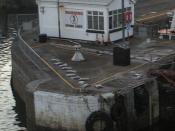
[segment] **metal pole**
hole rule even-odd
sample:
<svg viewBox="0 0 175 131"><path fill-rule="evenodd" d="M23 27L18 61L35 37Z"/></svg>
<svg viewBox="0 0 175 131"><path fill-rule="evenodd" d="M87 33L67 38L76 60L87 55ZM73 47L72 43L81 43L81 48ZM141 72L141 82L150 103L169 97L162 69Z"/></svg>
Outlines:
<svg viewBox="0 0 175 131"><path fill-rule="evenodd" d="M124 4L124 0L121 0L122 6L122 37L124 42L125 40L125 22L124 15L125 9Z"/></svg>
<svg viewBox="0 0 175 131"><path fill-rule="evenodd" d="M58 28L59 32L59 38L61 38L61 31L60 27L61 29L60 16L60 2L58 0L58 26L59 30Z"/></svg>

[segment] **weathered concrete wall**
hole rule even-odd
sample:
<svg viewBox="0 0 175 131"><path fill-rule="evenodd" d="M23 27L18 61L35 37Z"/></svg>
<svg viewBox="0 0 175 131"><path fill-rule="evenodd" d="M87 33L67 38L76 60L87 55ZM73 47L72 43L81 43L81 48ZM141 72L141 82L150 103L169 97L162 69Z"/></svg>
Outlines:
<svg viewBox="0 0 175 131"><path fill-rule="evenodd" d="M99 110L100 106L97 96L82 96L84 95L76 96L63 94L46 92L42 91L36 91L34 94L35 113L36 119L36 124L45 127L49 127L55 129L60 129L70 131L76 130L77 131L85 131L85 125L87 117L93 112Z"/></svg>
<svg viewBox="0 0 175 131"><path fill-rule="evenodd" d="M36 126L35 116L35 112L34 97L34 93L37 89L40 84L49 80L51 78L45 78L47 79L42 79L33 81L26 85L26 97L29 99L26 99L26 106L27 122L27 126L29 131L37 131Z"/></svg>
<svg viewBox="0 0 175 131"><path fill-rule="evenodd" d="M13 86L17 92L21 96L22 100L24 100L25 102L26 96L25 97L26 89L26 85L31 82L35 80L36 80L48 77L48 75L42 71L42 69L35 64L33 63L34 57L31 55L24 49L27 49L22 47L23 44L21 40L20 39L16 39L15 43L12 46L12 75Z"/></svg>
<svg viewBox="0 0 175 131"><path fill-rule="evenodd" d="M40 83L47 81L49 78L47 74L40 69L37 65L33 63L34 57L24 50L27 48L22 48L23 43L22 42L20 39L16 39L15 43L12 46L12 79L11 83L13 88L24 102L25 102L26 106L27 120L27 127L29 131L39 131L34 127L36 127L35 124L34 102L34 98L33 96L34 92Z"/></svg>
<svg viewBox="0 0 175 131"><path fill-rule="evenodd" d="M21 51L20 51L18 46L17 46L18 41L16 41L12 46L12 84L14 88L14 89L19 95L21 99L25 102L26 99L25 94L25 87L27 84L28 83L32 80L29 76L28 74L27 76L28 70L26 66L25 66L26 64L24 60L22 60L26 58L25 57ZM24 66L21 66L22 65Z"/></svg>
<svg viewBox="0 0 175 131"><path fill-rule="evenodd" d="M150 113L150 125L154 124L154 123L158 122L159 118L159 93L157 81L156 79L152 79L152 81L146 83L146 87L149 93L150 105L149 109Z"/></svg>

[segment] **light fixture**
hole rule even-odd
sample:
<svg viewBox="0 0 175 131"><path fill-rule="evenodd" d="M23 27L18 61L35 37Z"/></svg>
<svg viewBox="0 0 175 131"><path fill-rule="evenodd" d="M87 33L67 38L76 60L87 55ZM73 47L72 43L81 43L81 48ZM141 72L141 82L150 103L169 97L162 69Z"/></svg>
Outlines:
<svg viewBox="0 0 175 131"><path fill-rule="evenodd" d="M45 11L45 7L40 7L40 11L43 15Z"/></svg>

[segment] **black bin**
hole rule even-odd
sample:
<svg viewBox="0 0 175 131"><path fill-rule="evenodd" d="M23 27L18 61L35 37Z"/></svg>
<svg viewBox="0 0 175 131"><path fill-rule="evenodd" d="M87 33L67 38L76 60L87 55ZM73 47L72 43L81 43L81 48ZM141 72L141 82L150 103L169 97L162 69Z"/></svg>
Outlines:
<svg viewBox="0 0 175 131"><path fill-rule="evenodd" d="M130 65L130 48L124 48L117 46L118 47L114 47L113 50L113 64L115 65L122 66L126 66Z"/></svg>
<svg viewBox="0 0 175 131"><path fill-rule="evenodd" d="M47 42L47 34L40 34L39 37L39 41L40 43L44 43Z"/></svg>

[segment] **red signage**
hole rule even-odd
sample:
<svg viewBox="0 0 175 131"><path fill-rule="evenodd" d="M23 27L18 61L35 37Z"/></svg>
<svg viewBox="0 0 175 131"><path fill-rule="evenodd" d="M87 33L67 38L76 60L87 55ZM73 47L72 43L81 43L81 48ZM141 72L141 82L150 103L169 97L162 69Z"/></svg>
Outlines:
<svg viewBox="0 0 175 131"><path fill-rule="evenodd" d="M65 11L66 14L77 15L83 15L83 12L73 11Z"/></svg>
<svg viewBox="0 0 175 131"><path fill-rule="evenodd" d="M131 23L132 21L132 12L131 11L127 11L124 13L124 17L125 23Z"/></svg>

